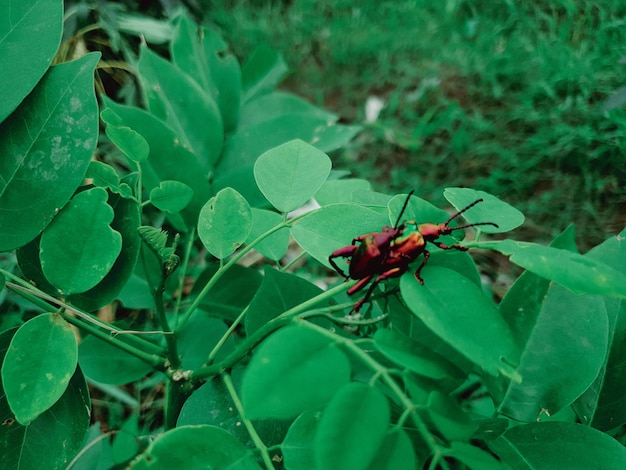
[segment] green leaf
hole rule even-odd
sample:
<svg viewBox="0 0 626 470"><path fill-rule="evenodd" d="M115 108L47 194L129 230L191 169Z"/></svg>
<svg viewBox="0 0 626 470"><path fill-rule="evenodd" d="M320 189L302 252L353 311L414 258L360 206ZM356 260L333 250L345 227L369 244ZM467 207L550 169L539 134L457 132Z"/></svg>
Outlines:
<svg viewBox="0 0 626 470"><path fill-rule="evenodd" d="M613 429L626 422L626 397L622 391L622 385L626 380L626 369L624 361L626 354L626 304L625 300L604 298L609 320L609 338L610 350L605 366L592 386L575 404L575 408L583 423L591 423L594 428L606 431ZM619 270L626 266L626 229L618 235L610 238L588 251L585 255Z"/></svg>
<svg viewBox="0 0 626 470"><path fill-rule="evenodd" d="M228 173L253 166L259 155L276 147L298 138L323 152L327 153L342 147L354 137L362 129L357 126L347 126L328 121L311 115L301 114L292 114L290 115L282 115L271 120L266 120L253 127L239 130L230 135L226 143L218 170L217 176L222 177Z"/></svg>
<svg viewBox="0 0 626 470"><path fill-rule="evenodd" d="M145 14L129 14L120 12L115 15L116 20L115 25L120 31L134 35L142 40L152 44L162 44L171 40L172 34L172 29L170 23L164 20L159 20L145 16Z"/></svg>
<svg viewBox="0 0 626 470"><path fill-rule="evenodd" d="M343 246L350 245L354 237L367 233L381 230L383 225L389 225L389 219L387 215L370 209L352 204L337 204L327 206L309 214L295 224L292 230L292 235L298 244L308 253L324 265L329 266L328 257L335 250Z"/></svg>
<svg viewBox="0 0 626 470"><path fill-rule="evenodd" d="M283 227L265 238L254 246L254 249L267 258L276 261L278 261L286 254L290 239L290 232L288 227ZM256 208L252 207L252 226L246 242L247 245L269 230L279 225L283 222L283 218L276 212Z"/></svg>
<svg viewBox="0 0 626 470"><path fill-rule="evenodd" d="M417 282L412 272L405 273L400 281L402 296L410 310L442 339L466 357L493 375L500 373L516 380L520 380L512 366L519 359L519 352L509 328L500 315L492 302L487 298L479 287L461 274L443 267L427 265L422 274L425 281L423 286Z"/></svg>
<svg viewBox="0 0 626 470"><path fill-rule="evenodd" d="M140 434L139 429L139 412L135 410L128 419L126 419L120 428L119 433L116 434L112 445L112 449L113 457L116 463L123 463L134 457L140 449L140 442L138 438Z"/></svg>
<svg viewBox="0 0 626 470"><path fill-rule="evenodd" d="M140 134L129 127L120 124L121 118L115 114L115 112L108 107L101 112L101 118L107 125L105 129L106 134L114 145L130 160L136 162L141 162L146 160L150 152L150 148L145 138Z"/></svg>
<svg viewBox="0 0 626 470"><path fill-rule="evenodd" d="M208 468L247 470L257 470L261 468L256 461L252 453L229 433L215 426L199 425L179 427L166 432L155 439L144 452L133 461L130 466L134 470L153 469L182 468L189 470L204 470Z"/></svg>
<svg viewBox="0 0 626 470"><path fill-rule="evenodd" d="M7 251L22 246L32 240L43 230L70 198L82 181L97 143L98 129L97 105L93 85L93 73L100 54L89 54L76 61L52 67L14 113L0 125L0 164L0 218L3 222L0 231L0 251Z"/></svg>
<svg viewBox="0 0 626 470"><path fill-rule="evenodd" d="M626 468L626 450L623 445L608 435L587 426L579 424L560 422L543 422L517 426L507 431L495 441L487 441L489 448L513 468L536 469L564 469L568 468L591 469L613 469L617 470Z"/></svg>
<svg viewBox="0 0 626 470"><path fill-rule="evenodd" d="M230 188L225 188L207 202L200 212L198 223L198 234L204 246L211 254L220 259L226 258L239 248L245 241L250 233L252 222L251 208L245 199L236 191Z"/></svg>
<svg viewBox="0 0 626 470"><path fill-rule="evenodd" d="M205 297L199 306L199 308L215 317L222 318L230 322L234 321L253 298L262 281L262 276L257 269L249 268L236 264L225 272L212 288L209 295ZM191 292L192 299L198 295L218 269L219 265L211 265L199 276Z"/></svg>
<svg viewBox="0 0 626 470"><path fill-rule="evenodd" d="M128 199L110 194L108 203L113 208L115 215L111 225L112 229L120 233L122 237L122 245L120 253L108 274L93 288L81 293L71 295L67 298L72 304L84 310L94 311L108 304L116 299L134 271L138 259L141 242L137 229L140 223L141 216L138 203L133 199Z"/></svg>
<svg viewBox="0 0 626 470"><path fill-rule="evenodd" d="M462 409L455 399L434 389L429 395L427 405L427 411L433 423L446 439L451 441L456 440L469 440L478 428L478 424L471 421L466 411Z"/></svg>
<svg viewBox="0 0 626 470"><path fill-rule="evenodd" d="M503 470L506 468L489 453L480 448L464 442L450 442L450 449L444 449L442 453L447 457L450 457L468 466L467 468L485 470ZM522 468L529 468L527 467L519 467Z"/></svg>
<svg viewBox="0 0 626 470"><path fill-rule="evenodd" d="M489 225L481 226L480 230L486 233L500 233L509 231L523 224L524 220L524 215L518 210L490 194L482 191L478 191L468 188L446 188L444 192L444 196L457 210L461 210L480 198L484 200L463 214L468 223L491 222L498 224L498 228Z"/></svg>
<svg viewBox="0 0 626 470"><path fill-rule="evenodd" d="M247 430L242 424L241 418L236 411L236 406L230 394L221 377L216 377L209 381L193 392L185 402L177 421L177 426L182 426L206 424L216 426L230 433L240 442L247 447L254 447L254 443ZM283 421L265 420L253 421L253 425L259 436L267 446L275 446L280 443L286 432L287 423ZM232 378L235 386L238 390L242 368L234 368Z"/></svg>
<svg viewBox="0 0 626 470"><path fill-rule="evenodd" d="M193 190L186 184L176 181L161 181L159 187L152 189L150 193L150 200L153 205L159 209L166 212L171 213L179 212L187 206L193 197Z"/></svg>
<svg viewBox="0 0 626 470"><path fill-rule="evenodd" d="M325 404L350 378L350 364L344 353L326 337L304 326L290 326L275 333L262 343L255 352L243 378L241 390L241 397L247 418L272 418L285 419L292 418L304 411L315 409Z"/></svg>
<svg viewBox="0 0 626 470"><path fill-rule="evenodd" d="M107 189L126 198L132 197L132 189L125 183L120 184L120 179L115 169L110 165L97 161L91 161L88 168L85 178L89 178L93 180L93 185Z"/></svg>
<svg viewBox="0 0 626 470"><path fill-rule="evenodd" d="M510 257L512 262L540 276L558 283L575 293L580 294L605 295L626 298L626 275L595 259L565 250L538 245L533 243L508 240L498 241L482 242L476 245L477 247L495 250Z"/></svg>
<svg viewBox="0 0 626 470"><path fill-rule="evenodd" d="M196 226L199 211L211 195L211 187L209 183L207 173L203 168L201 161L181 144L180 138L176 134L169 126L152 115L140 109L117 104L106 98L102 98L105 104L116 112L123 120L126 125L136 130L146 139L150 147L150 155L147 161L141 163L144 188L148 191L158 186L161 181L170 180L179 181L191 187L194 193L191 202L182 213L186 223L190 226Z"/></svg>
<svg viewBox="0 0 626 470"><path fill-rule="evenodd" d="M263 122L275 119L285 115L293 115L295 114L308 115L327 122L337 122L338 116L315 106L301 98L292 94L280 91L274 91L256 97L248 102L241 108L240 117L237 127L238 130L255 127Z"/></svg>
<svg viewBox="0 0 626 470"><path fill-rule="evenodd" d="M313 197L320 187L326 180L330 172L331 164L329 157L322 152L300 140L294 140L267 151L259 157L254 168L255 177L260 190L272 205L281 212L285 213L296 209Z"/></svg>
<svg viewBox="0 0 626 470"><path fill-rule="evenodd" d="M335 203L348 203L353 202L352 196L354 192L362 192L369 191L371 187L370 183L368 181L359 179L341 179L339 180L327 180L315 195L315 200L322 206L324 206Z"/></svg>
<svg viewBox="0 0 626 470"><path fill-rule="evenodd" d="M46 1L34 0L21 0L15 1L3 2L0 23L0 91L0 123L6 118L32 90L51 64L61 40L63 25L63 2L59 0Z"/></svg>
<svg viewBox="0 0 626 470"><path fill-rule="evenodd" d="M517 311L518 315L527 318L520 318L518 325L525 325L529 330L523 333L527 338L525 343L520 344L523 348L518 371L523 378L522 383L511 383L506 386L501 386L505 391L504 397L498 408L499 412L520 421L535 421L541 412L551 415L569 405L593 383L605 361L608 343L608 324L605 304L602 299L594 296L577 296L558 285L553 285L533 309ZM534 324L527 320L535 316Z"/></svg>
<svg viewBox="0 0 626 470"><path fill-rule="evenodd" d="M451 365L442 357L432 352L432 349L408 338L393 330L380 328L373 336L377 348L384 356L402 366L418 374L435 380L444 378L451 374Z"/></svg>
<svg viewBox="0 0 626 470"><path fill-rule="evenodd" d="M255 49L243 66L242 73L243 102L249 101L252 97L276 86L285 76L289 70L281 54L264 45Z"/></svg>
<svg viewBox="0 0 626 470"><path fill-rule="evenodd" d="M218 343L227 333L228 329L225 323L219 319L205 316L201 312L197 312L189 321L181 332L177 333L178 345L178 352L182 361L182 368L186 370L194 370L207 363L209 354ZM234 350L234 338L231 335L221 348L215 359L219 360Z"/></svg>
<svg viewBox="0 0 626 470"><path fill-rule="evenodd" d="M53 405L64 393L76 368L77 362L77 346L74 333L68 324L56 313L45 313L37 316L22 325L14 335L6 354L2 367L2 381L7 400L18 422L24 425L28 424Z"/></svg>
<svg viewBox="0 0 626 470"><path fill-rule="evenodd" d="M104 384L123 385L140 379L144 377L152 370L151 366L142 361L135 356L128 353L108 342L93 336L89 336L82 340L78 348L78 360L81 368L86 376L95 381Z"/></svg>
<svg viewBox="0 0 626 470"><path fill-rule="evenodd" d="M292 470L316 470L315 454L313 442L318 426L321 415L320 411L308 411L303 413L292 423L286 436L281 446L282 453L285 460L285 468Z"/></svg>
<svg viewBox="0 0 626 470"><path fill-rule="evenodd" d="M200 88L194 80L188 75L144 46L141 50L140 58L137 65L142 86L149 109L154 115L167 122L176 132L183 143L198 159L205 173L210 172L220 157L224 135L223 122L217 106L209 94Z"/></svg>
<svg viewBox="0 0 626 470"><path fill-rule="evenodd" d="M378 389L362 383L354 382L344 386L332 399L323 412L315 438L315 452L318 470L332 469L355 470L367 468L373 461L376 456L378 448L384 440L390 423L390 409L388 400Z"/></svg>
<svg viewBox="0 0 626 470"><path fill-rule="evenodd" d="M402 468L413 469L417 468L417 459L411 441L404 429L397 428L388 432L379 448L376 456L368 468L371 470L396 470Z"/></svg>
<svg viewBox="0 0 626 470"><path fill-rule="evenodd" d="M0 448L7 450L0 453L0 468L7 469L53 470L66 467L82 446L85 434L89 426L91 405L87 385L81 371L77 369L63 394L51 408L41 414L26 427L17 422L7 402L1 381L0 383ZM17 328L0 333L0 361L1 363Z"/></svg>
<svg viewBox="0 0 626 470"><path fill-rule="evenodd" d="M43 272L48 280L67 295L87 291L100 282L110 271L121 251L122 239L120 233L109 227L114 217L113 209L107 203L107 192L100 188L93 188L77 194L62 210L43 233L40 245L40 255Z"/></svg>
<svg viewBox="0 0 626 470"><path fill-rule="evenodd" d="M242 88L241 68L235 56L227 52L228 46L215 32L203 27L199 28L186 16L181 16L176 26L170 47L172 59L176 66L191 76L201 88L210 94L219 107L226 132L231 131L237 124Z"/></svg>
<svg viewBox="0 0 626 470"><path fill-rule="evenodd" d="M250 335L271 320L293 307L302 303L323 292L319 287L295 275L288 273L282 273L273 268L265 266L262 284L249 305L245 320L246 333Z"/></svg>

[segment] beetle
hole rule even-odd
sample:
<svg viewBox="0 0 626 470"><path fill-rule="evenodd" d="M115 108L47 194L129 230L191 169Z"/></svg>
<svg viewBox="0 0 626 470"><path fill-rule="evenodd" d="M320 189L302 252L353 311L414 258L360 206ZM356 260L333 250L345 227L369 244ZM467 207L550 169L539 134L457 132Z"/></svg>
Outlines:
<svg viewBox="0 0 626 470"><path fill-rule="evenodd" d="M421 273L431 253L427 250L427 243L431 243L444 250L454 249L460 251L467 251L468 247L458 244L447 245L436 240L441 236L450 234L454 231L482 225L489 225L499 228L494 222L482 222L452 227L448 226L453 220L483 200L482 198L476 200L451 216L443 223L425 223L419 224L414 220L406 220L400 223L414 190L408 194L394 226L383 226L381 232L373 232L353 238L351 245L337 249L329 257L329 264L346 280L353 279L359 281L346 292L351 295L362 290L373 280L364 297L353 305L352 312L358 312L363 304L367 302L378 284L386 279L398 277L408 270L410 264L423 254L422 262L414 273L415 278L420 284L424 284ZM335 262L335 258L345 258L349 266L348 275Z"/></svg>

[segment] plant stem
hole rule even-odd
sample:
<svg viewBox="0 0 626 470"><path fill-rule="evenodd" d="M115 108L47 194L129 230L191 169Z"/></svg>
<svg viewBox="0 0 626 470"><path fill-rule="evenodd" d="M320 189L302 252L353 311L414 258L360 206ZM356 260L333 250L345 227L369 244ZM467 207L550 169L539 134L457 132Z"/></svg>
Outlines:
<svg viewBox="0 0 626 470"><path fill-rule="evenodd" d="M246 339L238 348L238 349L220 361L210 365L201 368L193 372L190 380L194 383L198 383L231 367L241 359L260 342L266 337L277 329L290 323L296 317L303 314L313 306L330 298L338 293L348 289L357 281L341 284L318 295L299 305L288 310L265 324ZM319 315L323 312L316 312L311 315Z"/></svg>
<svg viewBox="0 0 626 470"><path fill-rule="evenodd" d="M59 307L71 312L79 318L83 320L79 327L87 329L85 325L90 325L109 332L107 341L114 342L115 337L123 335L124 342L144 351L151 351L155 354L161 354L164 349L140 337L123 330L116 326L103 321L91 314L82 311L72 306L41 291L27 282L13 275L9 276L17 282L7 282L6 287L46 311L54 310ZM53 309L50 304L52 304L57 307Z"/></svg>
<svg viewBox="0 0 626 470"><path fill-rule="evenodd" d="M404 407L406 413L410 415L413 422L434 456L441 456L441 451L428 428L417 411L417 407L415 406L393 378L386 367L382 365L358 346L352 339L340 336L324 328L302 319L295 319L298 323L318 332L328 337L336 343L340 344L351 353L358 358L372 370L391 391Z"/></svg>
<svg viewBox="0 0 626 470"><path fill-rule="evenodd" d="M272 470L275 469L267 448L258 434L251 421L245 417L244 412L243 404L242 404L236 391L230 374L223 372L221 376L226 387L241 418L243 423L256 447L260 451L261 457L265 465L268 470Z"/></svg>
<svg viewBox="0 0 626 470"><path fill-rule="evenodd" d="M208 294L211 289L226 271L235 264L249 251L258 243L270 235L279 230L290 225L290 222L282 222L264 233L248 244L238 252L226 263L220 267L203 288L192 303L187 309L178 323L176 330L178 332L187 322L193 313ZM223 259L219 261L222 263Z"/></svg>
<svg viewBox="0 0 626 470"><path fill-rule="evenodd" d="M99 328L71 315L66 312L61 311L61 315L67 322L72 324L81 329L86 331L116 347L134 356L150 365L155 369L167 374L167 368L162 357L152 354L150 354L129 344L119 340L113 336Z"/></svg>

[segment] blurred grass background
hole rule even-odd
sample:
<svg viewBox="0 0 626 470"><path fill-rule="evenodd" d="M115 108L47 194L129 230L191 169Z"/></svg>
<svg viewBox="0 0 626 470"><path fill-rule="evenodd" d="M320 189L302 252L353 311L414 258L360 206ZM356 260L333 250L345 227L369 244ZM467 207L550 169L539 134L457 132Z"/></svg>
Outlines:
<svg viewBox="0 0 626 470"><path fill-rule="evenodd" d="M105 60L118 60L119 67L132 73L132 55L123 51L137 48L139 39L125 34L119 20L121 12L149 19L166 20L182 6L190 9L197 19L220 33L243 63L257 46L267 44L284 55L293 72L281 86L340 115L344 122L364 124L365 129L348 147L332 155L335 167L372 182L375 190L391 193L414 191L442 208L448 206L441 195L444 187L464 186L491 192L522 210L528 219L513 237L545 243L572 222L576 225L579 246L584 250L621 231L626 224L626 0L394 0L141 0L66 0L66 11L74 10L66 24L66 35L73 37L90 34L95 45L102 45ZM377 120L366 122L365 106L374 97L385 103ZM136 91L126 76L114 85L132 99ZM89 18L107 33L93 32Z"/></svg>
<svg viewBox="0 0 626 470"><path fill-rule="evenodd" d="M626 84L626 2L619 0L590 1L584 0L525 1L466 0L328 1L206 0L197 2L206 22L218 29L240 59L245 60L257 45L266 44L283 53L293 72L283 86L339 114L347 122L364 122L365 101L373 95L385 101L378 120L370 123L349 148L334 156L335 166L372 181L376 189L388 192L415 189L417 194L443 207L442 189L449 186L466 186L488 191L515 205L527 215L528 239L548 240L571 222L576 224L580 246L586 248L621 230L625 225L626 189L626 107L611 95Z"/></svg>

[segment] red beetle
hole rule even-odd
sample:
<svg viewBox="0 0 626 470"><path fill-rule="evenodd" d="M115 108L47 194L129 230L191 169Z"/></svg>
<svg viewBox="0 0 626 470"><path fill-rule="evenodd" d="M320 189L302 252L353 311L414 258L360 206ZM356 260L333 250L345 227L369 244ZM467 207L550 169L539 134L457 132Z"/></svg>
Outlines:
<svg viewBox="0 0 626 470"><path fill-rule="evenodd" d="M417 281L423 285L424 281L420 275L430 255L425 245L430 242L442 249L453 249L466 252L467 248L459 244L446 245L436 240L441 236L450 234L454 231L481 225L491 225L498 228L497 224L490 222L482 222L453 227L448 227L451 221L484 199L478 199L453 215L445 222L440 224L430 223L419 224L413 220L408 220L400 223L401 218L407 206L413 190L407 197L396 222L393 227L383 226L382 231L365 234L354 238L351 245L335 250L329 257L329 262L337 272L347 280L352 279L359 281L347 291L349 296L361 290L373 280L365 296L354 305L352 311L356 313L369 298L378 284L386 279L400 276L407 271L410 264L423 254L424 258L414 275ZM339 257L346 258L349 265L349 272L347 276L334 260Z"/></svg>

